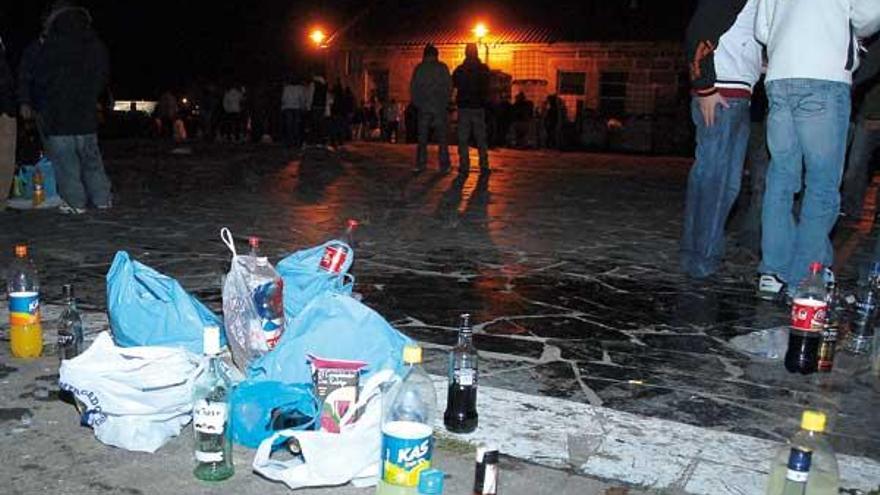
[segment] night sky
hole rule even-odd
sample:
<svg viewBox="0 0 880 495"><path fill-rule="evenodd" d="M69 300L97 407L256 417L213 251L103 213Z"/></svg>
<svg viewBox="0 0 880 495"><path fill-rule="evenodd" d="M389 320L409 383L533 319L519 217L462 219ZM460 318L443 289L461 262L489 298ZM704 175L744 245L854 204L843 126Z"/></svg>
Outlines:
<svg viewBox="0 0 880 495"><path fill-rule="evenodd" d="M334 0L267 0L233 1L179 0L175 2L160 0L81 0L82 4L91 10L97 30L111 52L112 86L116 98L155 98L162 90L183 88L194 80L205 79L224 80L232 78L242 81L275 80L315 62L315 55L304 39L310 26L321 25L332 29L343 25L367 7L371 29L393 29L398 22L390 12L403 3L410 9L421 7L435 12L449 7L450 0ZM608 27L619 26L622 32L657 33L657 37L680 39L694 0L599 0L555 1L551 12L544 0L509 0L495 3L466 2L467 8L477 12L515 12L534 23L556 23L572 19L565 28L600 37L614 37L620 35ZM16 66L21 49L39 33L41 16L48 2L41 0L0 0L0 31L9 51L10 63ZM633 22L639 29L632 29Z"/></svg>

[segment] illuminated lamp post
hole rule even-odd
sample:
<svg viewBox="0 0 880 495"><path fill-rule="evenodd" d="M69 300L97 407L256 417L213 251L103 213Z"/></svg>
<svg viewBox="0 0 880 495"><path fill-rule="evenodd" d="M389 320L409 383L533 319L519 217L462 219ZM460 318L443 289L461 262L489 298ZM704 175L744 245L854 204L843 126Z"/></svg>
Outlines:
<svg viewBox="0 0 880 495"><path fill-rule="evenodd" d="M484 22L478 22L475 26L472 31L476 37L478 46L483 43L485 54L485 62L488 66L489 62L489 48L488 43L484 43L484 39L488 34L488 28Z"/></svg>
<svg viewBox="0 0 880 495"><path fill-rule="evenodd" d="M314 44L318 48L325 48L327 47L326 43L327 37L323 30L319 28L317 28L310 31L309 38Z"/></svg>

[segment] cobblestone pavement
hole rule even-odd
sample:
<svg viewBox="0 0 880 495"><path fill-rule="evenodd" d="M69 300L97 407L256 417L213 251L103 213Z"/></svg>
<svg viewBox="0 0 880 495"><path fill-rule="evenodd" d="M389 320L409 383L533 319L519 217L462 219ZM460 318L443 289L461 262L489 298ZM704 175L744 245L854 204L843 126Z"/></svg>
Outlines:
<svg viewBox="0 0 880 495"><path fill-rule="evenodd" d="M822 381L787 374L779 363L752 359L729 346L729 338L786 323L786 309L756 300L752 293L756 260L732 245L721 275L705 283L688 282L677 271L677 245L688 159L499 150L490 156L495 170L489 177L411 173L413 147L358 143L337 154L317 149L294 155L279 147L194 147L192 155L174 155L163 145L139 142L106 142L106 159L116 192L115 209L71 218L54 212L0 212L0 246L4 267L14 242L29 241L43 275L46 299L58 300L62 283L75 283L87 309L105 309L104 277L115 250L126 250L137 259L175 277L205 302L219 310L221 277L228 267L229 253L219 239L219 228L229 227L244 246L247 235L260 235L273 261L298 248L318 244L340 230L347 217L361 220L354 272L363 299L403 331L427 344L429 371L442 375L459 312L471 312L476 325L476 344L482 352L484 384L540 396L549 396L771 440L782 440L792 434L804 406L818 407L830 413L835 446L843 453L880 458L877 381L864 373L864 363L845 358L832 376ZM871 236L856 229L840 229L846 244L864 244ZM845 281L853 279L855 267L841 269Z"/></svg>

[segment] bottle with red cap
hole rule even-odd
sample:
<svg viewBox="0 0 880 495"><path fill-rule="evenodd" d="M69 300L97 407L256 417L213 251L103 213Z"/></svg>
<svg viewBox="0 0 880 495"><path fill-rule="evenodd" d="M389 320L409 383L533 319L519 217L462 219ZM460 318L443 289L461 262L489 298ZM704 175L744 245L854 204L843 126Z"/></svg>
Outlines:
<svg viewBox="0 0 880 495"><path fill-rule="evenodd" d="M788 348L785 358L785 368L792 373L811 374L818 370L819 353L827 312L827 294L825 282L823 276L823 267L821 263L815 262L810 265L810 274L798 287L793 298L791 314L791 324Z"/></svg>

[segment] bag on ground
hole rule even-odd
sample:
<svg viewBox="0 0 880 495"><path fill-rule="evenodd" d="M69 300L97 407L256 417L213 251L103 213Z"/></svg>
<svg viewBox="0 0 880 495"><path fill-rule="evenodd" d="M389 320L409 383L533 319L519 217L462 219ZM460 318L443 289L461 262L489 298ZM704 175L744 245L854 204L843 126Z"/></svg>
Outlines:
<svg viewBox="0 0 880 495"><path fill-rule="evenodd" d="M232 438L238 444L251 448L256 448L276 431L289 429L296 430L308 430L314 427L320 412L320 405L310 384L288 384L272 381L245 381L238 384L230 394L231 426Z"/></svg>
<svg viewBox="0 0 880 495"><path fill-rule="evenodd" d="M273 348L284 331L283 290L283 280L267 259L237 253L231 232L225 228L221 230L221 238L233 254L230 269L225 279L222 293L224 319L226 327L226 334L235 363L243 372L251 362Z"/></svg>
<svg viewBox="0 0 880 495"><path fill-rule="evenodd" d="M277 264L277 269L284 282L284 309L286 322L293 320L315 297L329 292L345 294L352 294L353 278L348 272L353 262L354 256L353 250L346 244L338 240L334 240L312 248L299 251L290 255ZM344 250L348 254L335 271L329 271L321 268L322 262L326 262L325 256L329 248L333 250Z"/></svg>
<svg viewBox="0 0 880 495"><path fill-rule="evenodd" d="M38 169L42 175L44 195L46 199L53 198L58 195L54 167L48 157L44 156L34 165L24 165L19 168L14 178L16 186L13 191L13 196L29 199L33 198L34 184L34 177Z"/></svg>
<svg viewBox="0 0 880 495"><path fill-rule="evenodd" d="M384 386L393 382L396 377L391 370L385 370L372 376L365 385L356 406L351 408L342 419L341 433L331 433L323 431L298 431L290 429L274 433L260 444L253 462L254 471L271 480L283 482L292 489L307 487L343 485L350 482L359 487L371 486L377 483L380 470L382 395ZM273 448L278 442L294 438L302 455L287 461L271 459ZM357 411L362 413L356 422L351 421Z"/></svg>
<svg viewBox="0 0 880 495"><path fill-rule="evenodd" d="M201 356L203 349L202 337L204 326L217 326L223 329L223 321L197 299L185 291L176 280L130 258L127 252L120 251L116 255L107 276L107 302L111 330L116 344L122 347L145 346L160 346L181 347ZM221 344L225 346L225 335L221 330Z"/></svg>
<svg viewBox="0 0 880 495"><path fill-rule="evenodd" d="M367 367L361 376L363 380L384 369L390 369L402 374L402 348L412 341L395 329L378 313L348 295L330 292L315 297L294 319L288 321L285 332L274 349L251 363L247 373L250 380L267 380L288 383L311 383L311 370L308 360L310 354L327 358L367 362Z"/></svg>
<svg viewBox="0 0 880 495"><path fill-rule="evenodd" d="M84 407L82 423L93 428L96 438L106 444L133 451L155 452L174 436L191 420L192 400L192 386L200 368L200 357L180 348L162 347L117 347L107 332L102 332L85 352L73 359L62 361L59 382L61 389L70 391Z"/></svg>

